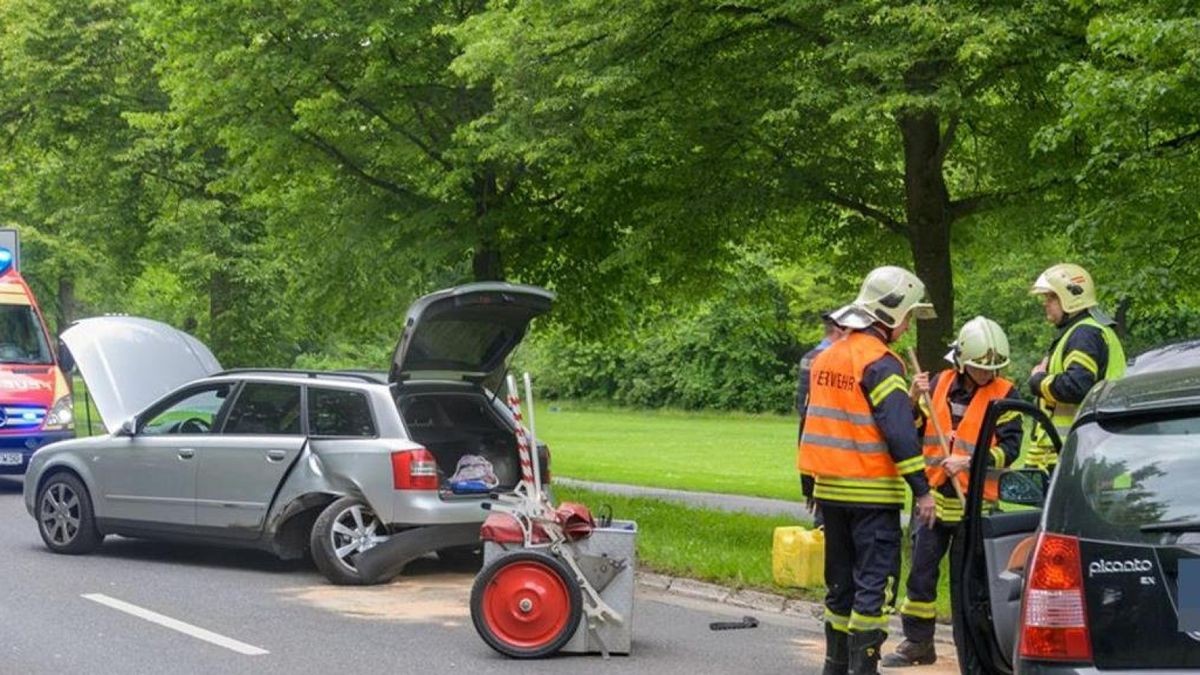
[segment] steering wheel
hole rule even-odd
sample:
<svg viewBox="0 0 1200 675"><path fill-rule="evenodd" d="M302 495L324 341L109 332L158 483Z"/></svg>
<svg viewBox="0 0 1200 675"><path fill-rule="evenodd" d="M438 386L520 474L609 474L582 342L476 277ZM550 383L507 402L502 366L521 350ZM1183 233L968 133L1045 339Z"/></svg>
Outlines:
<svg viewBox="0 0 1200 675"><path fill-rule="evenodd" d="M212 426L202 418L192 417L181 422L177 428L179 433L208 433Z"/></svg>

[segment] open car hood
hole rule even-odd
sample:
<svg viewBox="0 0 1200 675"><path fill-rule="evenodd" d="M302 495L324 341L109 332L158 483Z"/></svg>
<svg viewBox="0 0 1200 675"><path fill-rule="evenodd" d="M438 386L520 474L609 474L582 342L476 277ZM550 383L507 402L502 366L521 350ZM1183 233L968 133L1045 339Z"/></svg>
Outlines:
<svg viewBox="0 0 1200 675"><path fill-rule="evenodd" d="M499 282L481 282L441 290L418 299L409 309L401 337L393 355L388 381L396 382L408 379L430 379L481 380L504 364L506 358L520 343L532 319L549 311L556 295L543 288Z"/></svg>
<svg viewBox="0 0 1200 675"><path fill-rule="evenodd" d="M221 366L208 348L193 336L160 322L142 318L123 316L88 318L74 323L59 336L86 383L90 395L106 429L111 433L118 429L121 423L167 393L186 383L221 371Z"/></svg>

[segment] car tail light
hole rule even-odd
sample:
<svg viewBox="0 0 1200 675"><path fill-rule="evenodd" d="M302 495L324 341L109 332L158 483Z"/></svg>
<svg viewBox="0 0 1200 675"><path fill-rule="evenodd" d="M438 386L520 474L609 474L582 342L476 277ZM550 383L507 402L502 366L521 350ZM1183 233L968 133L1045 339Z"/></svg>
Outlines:
<svg viewBox="0 0 1200 675"><path fill-rule="evenodd" d="M391 452L394 489L399 490L435 490L439 488L436 460L430 451L425 448L420 448L412 450Z"/></svg>
<svg viewBox="0 0 1200 675"><path fill-rule="evenodd" d="M1030 659L1081 662L1091 662L1093 658L1083 593L1083 580L1079 539L1042 532L1035 547L1025 588L1019 653L1021 657Z"/></svg>

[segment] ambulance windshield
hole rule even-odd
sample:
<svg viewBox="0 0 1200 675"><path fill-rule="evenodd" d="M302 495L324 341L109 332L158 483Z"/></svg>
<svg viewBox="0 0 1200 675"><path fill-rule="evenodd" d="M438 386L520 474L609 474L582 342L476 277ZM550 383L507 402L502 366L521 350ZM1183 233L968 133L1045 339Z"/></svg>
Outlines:
<svg viewBox="0 0 1200 675"><path fill-rule="evenodd" d="M25 305L0 305L0 363L9 364L52 364L52 357L37 315L31 306Z"/></svg>

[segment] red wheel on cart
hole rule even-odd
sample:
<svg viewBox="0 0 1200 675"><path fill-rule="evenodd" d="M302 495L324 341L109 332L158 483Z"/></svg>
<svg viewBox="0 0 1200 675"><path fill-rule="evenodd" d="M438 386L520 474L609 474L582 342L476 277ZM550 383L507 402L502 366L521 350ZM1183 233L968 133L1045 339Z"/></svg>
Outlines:
<svg viewBox="0 0 1200 675"><path fill-rule="evenodd" d="M537 658L554 654L569 641L579 624L582 611L582 599L579 584L564 564L556 558L539 552L524 550L492 560L477 576L471 592L471 614L477 632L490 647L507 656L517 658Z"/></svg>

